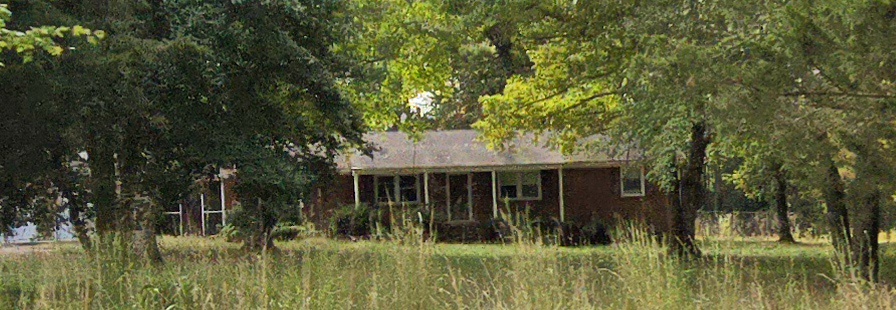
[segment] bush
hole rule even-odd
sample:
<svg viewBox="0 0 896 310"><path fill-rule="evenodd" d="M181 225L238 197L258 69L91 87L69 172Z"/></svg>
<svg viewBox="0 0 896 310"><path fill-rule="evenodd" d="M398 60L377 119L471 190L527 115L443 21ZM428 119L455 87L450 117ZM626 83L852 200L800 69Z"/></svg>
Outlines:
<svg viewBox="0 0 896 310"><path fill-rule="evenodd" d="M605 222L596 218L581 228L583 243L593 245L607 245L613 242L609 229Z"/></svg>
<svg viewBox="0 0 896 310"><path fill-rule="evenodd" d="M300 224L296 223L288 222L286 223L279 223L272 232L272 236L275 240L282 241L292 240L320 235L313 223L308 222Z"/></svg>
<svg viewBox="0 0 896 310"><path fill-rule="evenodd" d="M371 210L367 205L363 205L356 207L353 205L343 205L335 211L333 215L330 219L330 233L338 237L369 237L371 234L371 218L373 214Z"/></svg>
<svg viewBox="0 0 896 310"><path fill-rule="evenodd" d="M239 230L235 226L228 224L221 228L217 236L223 237L225 241L230 242L242 242L242 236Z"/></svg>
<svg viewBox="0 0 896 310"><path fill-rule="evenodd" d="M481 236L483 241L494 242L509 242L513 241L513 231L510 226L505 220L498 218L483 222L480 225Z"/></svg>
<svg viewBox="0 0 896 310"><path fill-rule="evenodd" d="M456 221L450 221L436 222L435 228L438 233L438 241L443 242L472 242L481 241L483 237L481 224L477 221L473 220L458 220Z"/></svg>

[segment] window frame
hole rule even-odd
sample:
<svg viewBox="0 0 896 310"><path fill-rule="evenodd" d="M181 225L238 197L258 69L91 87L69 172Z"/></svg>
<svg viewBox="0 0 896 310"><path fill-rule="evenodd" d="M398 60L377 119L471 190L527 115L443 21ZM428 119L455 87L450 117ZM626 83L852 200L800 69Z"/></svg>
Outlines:
<svg viewBox="0 0 896 310"><path fill-rule="evenodd" d="M646 196L646 190L645 169L641 166L636 167L619 167L620 185L620 191L621 197L642 197ZM639 173L640 187L640 192L636 193L627 193L625 186L626 177L625 173L627 169L632 169L634 168L638 169Z"/></svg>
<svg viewBox="0 0 896 310"><path fill-rule="evenodd" d="M514 170L510 171L496 171L497 174L495 179L497 193L499 196L503 184L502 185L500 174L504 173L507 174L512 174L516 175L516 191L517 197L512 198L506 197L498 197L502 200L513 201L539 201L543 199L542 174L542 170ZM522 180L525 173L533 173L537 174L536 183L538 195L533 197L529 196L522 196L523 192L522 188L523 184Z"/></svg>
<svg viewBox="0 0 896 310"><path fill-rule="evenodd" d="M392 203L405 204L421 204L421 191L420 180L421 178L419 174L398 174L394 175L374 175L374 199L377 204L387 204L391 202L387 201L380 201L380 178L392 178L392 187L391 191L392 195L395 199ZM414 177L414 189L416 193L417 200L413 201L403 201L401 193L402 192L401 181L401 177Z"/></svg>

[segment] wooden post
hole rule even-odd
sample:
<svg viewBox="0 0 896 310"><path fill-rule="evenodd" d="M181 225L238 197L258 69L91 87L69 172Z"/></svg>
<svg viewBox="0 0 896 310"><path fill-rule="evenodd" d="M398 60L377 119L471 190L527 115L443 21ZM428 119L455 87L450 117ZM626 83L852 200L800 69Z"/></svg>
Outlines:
<svg viewBox="0 0 896 310"><path fill-rule="evenodd" d="M467 204L468 214L468 218L469 220L473 220L473 212L472 208L473 202L473 194L472 173L468 173L467 176L467 182L468 200Z"/></svg>
<svg viewBox="0 0 896 310"><path fill-rule="evenodd" d="M227 225L226 224L226 210L225 183L224 185L225 180L222 173L220 178L219 176L220 182L220 193L221 207L222 227Z"/></svg>
<svg viewBox="0 0 896 310"><path fill-rule="evenodd" d="M559 197L559 214L561 222L565 222L565 215L564 192L564 186L563 169L561 165L558 169Z"/></svg>
<svg viewBox="0 0 896 310"><path fill-rule="evenodd" d="M450 173L446 172L445 175L445 181L446 203L446 212L448 220L449 221L451 221L452 217L451 210L451 206L452 200L451 202L450 185Z"/></svg>
<svg viewBox="0 0 896 310"><path fill-rule="evenodd" d="M206 233L206 221L205 216L206 218L205 205L205 198L204 194L201 194L200 198L201 208L201 225L202 231L201 233L204 237Z"/></svg>
<svg viewBox="0 0 896 310"><path fill-rule="evenodd" d="M497 193L496 172L494 169L493 171L491 171L492 190L493 202L493 218L497 218L498 216L498 206Z"/></svg>
<svg viewBox="0 0 896 310"><path fill-rule="evenodd" d="M361 202L360 198L359 179L359 175L357 171L353 170L352 169L353 181L354 196L355 202L355 207L356 209L360 207Z"/></svg>
<svg viewBox="0 0 896 310"><path fill-rule="evenodd" d="M423 175L424 177L424 196L425 208L428 209L430 208L429 186L428 178L429 174L425 171Z"/></svg>
<svg viewBox="0 0 896 310"><path fill-rule="evenodd" d="M183 214L183 207L182 203L180 204L179 205L178 217L179 221L179 235L182 236L184 235Z"/></svg>

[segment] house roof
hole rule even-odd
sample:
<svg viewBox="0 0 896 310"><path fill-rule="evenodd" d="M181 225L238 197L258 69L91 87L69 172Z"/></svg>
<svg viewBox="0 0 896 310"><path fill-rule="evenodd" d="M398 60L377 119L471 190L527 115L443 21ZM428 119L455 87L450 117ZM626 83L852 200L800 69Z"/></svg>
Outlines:
<svg viewBox="0 0 896 310"><path fill-rule="evenodd" d="M448 130L424 132L420 141L414 142L407 134L400 132L386 132L369 134L364 137L377 148L369 157L357 152L344 155L336 161L338 169L344 172L355 170L374 172L380 171L413 170L447 171L456 170L486 170L498 168L542 166L555 166L576 164L585 165L617 165L625 159L617 157L613 158L606 153L564 155L557 150L536 143L533 135L526 135L517 139L504 151L489 150L486 143L477 140L478 133L473 130Z"/></svg>

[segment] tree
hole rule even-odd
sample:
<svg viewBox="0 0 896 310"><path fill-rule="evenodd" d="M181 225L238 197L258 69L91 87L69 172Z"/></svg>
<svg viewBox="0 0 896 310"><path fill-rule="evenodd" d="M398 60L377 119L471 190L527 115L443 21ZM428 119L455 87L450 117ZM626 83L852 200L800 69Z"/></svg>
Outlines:
<svg viewBox="0 0 896 310"><path fill-rule="evenodd" d="M543 31L532 38L551 38L526 47L533 55L536 73L531 77L510 79L502 95L482 98L487 117L477 125L491 141L504 142L517 131L553 132L557 146L571 146L581 137L599 133L608 134L622 147L638 145L655 168L650 176L673 194L675 237L685 252L696 253L693 241L693 213L703 204L702 173L709 149L744 148L760 144L773 153L753 152L747 156L782 161L781 165L799 170L793 173L815 181L819 172L805 161L820 163L842 150L863 146L878 150L872 139L844 145L849 136L837 133L851 121L884 129L888 116L879 117L846 102L866 102L883 107L890 96L889 74L867 66L852 67L860 59L880 59L882 63L890 63L877 42L886 42L883 18L875 20L891 11L881 4L845 4L833 2L818 6L771 1L747 4L731 2L704 3L672 1L643 5L633 2L593 5L579 2L544 6L538 11L547 12L526 28ZM859 41L847 30L860 25L877 31ZM865 136L889 141L886 131L864 131ZM829 21L837 25L835 33L824 33L818 25ZM807 127L805 117L824 117ZM803 140L812 143L808 151L799 150ZM873 116L878 122L859 121ZM537 57L538 53L555 53L547 57ZM862 94L861 87L875 92ZM830 56L849 53L847 58ZM876 77L858 80L859 75ZM835 68L830 77L825 71ZM861 41L870 37L877 41ZM845 87L858 88L848 92Z"/></svg>
<svg viewBox="0 0 896 310"><path fill-rule="evenodd" d="M332 161L344 147L362 146L361 135L365 128L354 108L336 88L336 80L352 68L345 62L331 53L330 49L341 33L335 14L339 3L313 1L299 2L282 1L210 4L206 2L186 1L172 4L170 10L176 12L201 12L201 14L178 14L171 18L172 32L191 35L204 61L187 64L212 91L207 93L204 85L194 93L185 93L196 98L205 98L215 108L199 125L212 138L203 146L209 148L191 150L195 156L203 156L203 162L224 166L236 165L240 180L236 190L247 218L247 235L255 236L245 244L252 249L273 248L270 233L281 211L295 207L312 182L331 172ZM248 29L242 25L254 25Z"/></svg>
<svg viewBox="0 0 896 310"><path fill-rule="evenodd" d="M559 4L534 4L541 16L531 20L528 47L536 73L530 78L511 78L501 95L482 98L486 117L476 125L488 139L498 144L508 140L519 130L553 133L553 143L563 150L572 151L582 138L600 134L612 136L611 143L618 152L626 152L635 146L642 150L640 159L653 168L649 176L669 193L673 207L673 251L684 256L700 255L694 240L696 212L704 203L703 174L707 151L713 139L713 106L723 91L713 83L726 68L717 66L725 51L719 44L719 16L731 9L717 4L680 3L674 0L646 5L635 2L599 3L574 2Z"/></svg>
<svg viewBox="0 0 896 310"><path fill-rule="evenodd" d="M842 256L847 267L860 277L871 280L876 279L877 234L879 230L880 209L884 201L879 193L894 191L887 180L892 179L892 152L887 151L893 138L894 100L892 83L895 77L888 66L894 59L886 42L893 39L892 19L896 6L882 2L853 2L823 1L785 3L770 11L767 27L748 40L757 56L751 58L739 84L744 92L777 99L764 101L778 112L798 107L802 118L812 119L815 124L791 130L802 134L801 142L817 146L808 148L816 153L801 157L804 164L791 166L801 178L797 184L810 184L818 180L826 180L826 184L815 184L825 195L835 248L841 253L852 252L854 257Z"/></svg>
<svg viewBox="0 0 896 310"><path fill-rule="evenodd" d="M26 64L34 60L38 51L42 50L51 56L61 56L65 50L59 41L69 37L85 37L90 44L98 44L105 36L105 32L98 30L93 31L83 27L32 26L26 32L6 28L13 19L12 13L6 4L0 4L0 55L7 51L12 51L13 55L6 54L0 64L4 88L0 91L5 99L1 139L8 148L0 160L0 205L3 209L1 223L6 234L10 228L32 221L36 223L41 231L56 229L56 215L63 210L57 201L61 201L70 209L77 236L85 242L87 235L79 215L80 206L71 206L80 202L83 197L76 194L77 181L84 172L72 167L72 163L76 163L70 151L71 145L64 143L61 138L61 129L71 120L58 112L59 107L49 104L32 104L36 102L45 103L46 96L45 89L53 86L40 76L47 73L41 68L17 66L5 68L4 61L11 59L15 65L20 60ZM26 94L20 90L31 91Z"/></svg>
<svg viewBox="0 0 896 310"><path fill-rule="evenodd" d="M343 14L348 20L346 24L352 26L334 51L358 64L347 79L341 80L340 86L350 99L364 111L365 122L375 130L400 129L411 133L427 129L448 129L467 128L483 116L479 96L501 93L508 77L514 74L528 74L531 64L522 46L518 44L519 18L509 13L508 5L526 15L526 10L513 1L492 3L447 0L425 1L363 1L348 1ZM424 108L415 107L422 101Z"/></svg>
<svg viewBox="0 0 896 310"><path fill-rule="evenodd" d="M360 146L364 126L352 106L336 91L335 80L349 70L347 63L329 53L340 29L332 17L338 3L315 1L221 2L181 1L113 4L101 7L91 2L69 1L43 4L55 10L52 18L74 18L88 25L109 29L111 34L100 47L78 47L86 55L66 55L62 60L29 64L50 72L39 77L52 86L42 100L28 92L19 101L26 111L33 111L34 102L61 108L39 113L48 117L68 116L52 134L70 146L69 153L85 150L90 173L84 183L96 216L96 228L101 241L120 237L148 245L137 254L158 261L152 222L162 205L170 205L189 194L189 185L221 167L239 167L241 183L236 187L249 222L255 236L268 236L282 210L295 205L310 182L331 173L332 160L343 147ZM274 246L264 238L246 244L251 248Z"/></svg>

